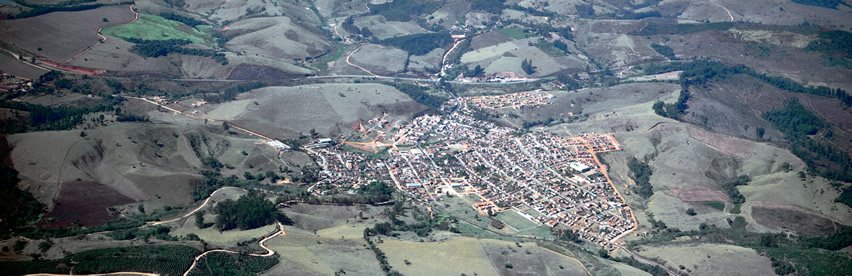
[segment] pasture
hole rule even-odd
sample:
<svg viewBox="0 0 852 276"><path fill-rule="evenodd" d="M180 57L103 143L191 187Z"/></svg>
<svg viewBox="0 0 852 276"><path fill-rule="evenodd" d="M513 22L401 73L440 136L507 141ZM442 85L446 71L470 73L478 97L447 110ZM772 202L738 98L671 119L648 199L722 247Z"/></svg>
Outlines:
<svg viewBox="0 0 852 276"><path fill-rule="evenodd" d="M209 35L199 30L186 25L180 22L166 19L162 17L150 14L140 13L139 18L136 22L106 28L102 31L106 35L128 39L155 40L188 40L196 44L204 44L210 40Z"/></svg>
<svg viewBox="0 0 852 276"><path fill-rule="evenodd" d="M237 124L248 128L261 130L268 135L280 137L292 137L314 129L322 135L331 135L347 133L351 130L352 123L358 120L366 120L386 112L397 118L405 118L424 109L406 95L392 87L380 84L318 84L292 87L269 87L256 90L242 95L237 100L215 106L206 116L212 119L232 120Z"/></svg>
<svg viewBox="0 0 852 276"><path fill-rule="evenodd" d="M64 62L89 46L98 43L99 39L97 32L100 27L118 24L130 21L134 16L128 5L108 6L90 10L72 12L56 12L28 18L0 21L0 41L11 44L28 52L59 62ZM106 17L108 22L103 21Z"/></svg>

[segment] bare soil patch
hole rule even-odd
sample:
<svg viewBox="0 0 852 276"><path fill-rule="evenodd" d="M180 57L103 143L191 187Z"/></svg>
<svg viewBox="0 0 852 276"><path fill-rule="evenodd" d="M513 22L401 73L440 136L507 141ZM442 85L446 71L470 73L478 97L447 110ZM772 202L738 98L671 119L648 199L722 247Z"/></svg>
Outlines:
<svg viewBox="0 0 852 276"><path fill-rule="evenodd" d="M53 221L43 225L46 227L66 227L74 225L93 226L104 224L111 219L116 217L116 215L108 211L108 207L134 202L133 200L121 194L109 187L95 182L87 181L75 181L63 183L60 188L58 196L55 200L55 207L47 216L53 218Z"/></svg>

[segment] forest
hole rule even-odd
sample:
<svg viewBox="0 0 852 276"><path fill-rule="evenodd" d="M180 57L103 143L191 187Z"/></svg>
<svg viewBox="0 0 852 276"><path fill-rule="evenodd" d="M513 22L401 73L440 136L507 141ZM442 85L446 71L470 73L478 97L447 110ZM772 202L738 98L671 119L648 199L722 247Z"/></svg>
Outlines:
<svg viewBox="0 0 852 276"><path fill-rule="evenodd" d="M217 214L216 221L216 227L221 231L236 229L244 230L257 228L274 223L277 216L277 211L274 203L265 199L262 194L255 192L251 192L235 201L228 199L217 204L215 210Z"/></svg>
<svg viewBox="0 0 852 276"><path fill-rule="evenodd" d="M406 51L410 54L415 55L424 55L437 48L442 47L452 42L452 39L448 33L444 32L440 32L436 33L429 33L415 34L389 38L381 41L378 43L385 45L396 47Z"/></svg>
<svg viewBox="0 0 852 276"><path fill-rule="evenodd" d="M384 16L387 20L394 21L408 21L411 17L423 14L429 14L441 7L443 1L438 1L428 0L424 1L412 0L394 0L396 1L391 1L381 4L369 4L369 9L372 14Z"/></svg>

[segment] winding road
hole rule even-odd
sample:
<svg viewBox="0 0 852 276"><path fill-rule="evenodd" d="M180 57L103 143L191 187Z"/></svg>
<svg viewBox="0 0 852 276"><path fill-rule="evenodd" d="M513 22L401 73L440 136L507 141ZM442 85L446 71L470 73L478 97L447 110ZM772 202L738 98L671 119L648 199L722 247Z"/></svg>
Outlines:
<svg viewBox="0 0 852 276"><path fill-rule="evenodd" d="M246 191L245 189L237 187L223 187L216 190L198 207L189 212L182 216L172 219L164 221L150 221L145 224L153 226L174 222L188 217L192 215L198 211L202 209L208 204L215 194L221 191L228 189L235 189L239 190Z"/></svg>
<svg viewBox="0 0 852 276"><path fill-rule="evenodd" d="M251 253L246 255L252 256L261 257L268 257L273 256L276 252L265 246L264 243L269 240L276 237L286 235L283 225L278 221L277 224L279 231L278 231L263 239L259 242L259 246L265 250L265 253ZM243 253L230 250L222 249L212 249L204 252L195 258L192 264L182 276L188 276L190 273L206 255L217 252L221 252L233 254L241 254Z"/></svg>
<svg viewBox="0 0 852 276"><path fill-rule="evenodd" d="M135 11L134 6L136 5L130 5L129 10L134 14L134 18L130 21L113 25L108 25L102 26L97 30L97 34L99 37L98 42L95 43L85 48L70 58L64 61L65 64L75 59L84 53L93 48L97 45L106 42L109 38L103 35L102 36L102 31L105 27L116 26L136 22L139 18L139 13Z"/></svg>

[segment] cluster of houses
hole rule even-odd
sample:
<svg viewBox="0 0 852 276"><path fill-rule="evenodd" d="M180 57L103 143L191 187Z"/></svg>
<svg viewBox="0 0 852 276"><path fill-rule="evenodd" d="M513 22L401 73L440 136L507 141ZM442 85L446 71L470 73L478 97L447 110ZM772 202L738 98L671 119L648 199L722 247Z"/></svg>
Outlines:
<svg viewBox="0 0 852 276"><path fill-rule="evenodd" d="M472 117L475 109L482 107L483 98L462 98L452 102L453 108L445 107L443 115L423 115L404 123L392 124L382 119L369 121L367 125L370 129L392 126L388 128L383 150L387 152L384 158L370 157L366 154L354 152L343 143L315 150L324 167L324 176L315 192L322 193L326 190L344 191L375 180L395 185L401 191L422 202L440 201L446 195L461 195L473 200L473 207L483 214L492 215L511 209L529 210L525 216L538 225L569 227L587 240L607 245L635 228L636 223L630 210L614 188L596 154L601 152L622 150L613 136L608 134L586 134L574 137L568 137L546 132L522 132ZM515 98L527 99L539 96L531 94ZM506 101L493 100L488 103L501 103Z"/></svg>
<svg viewBox="0 0 852 276"><path fill-rule="evenodd" d="M481 108L497 109L506 108L519 109L525 107L533 107L551 104L551 100L554 96L551 94L537 90L535 91L531 91L500 95L492 96L478 96L469 98L469 101Z"/></svg>
<svg viewBox="0 0 852 276"><path fill-rule="evenodd" d="M31 90L33 86L32 80L17 77L13 75L6 73L2 73L0 76L0 92L8 93L19 92L25 93Z"/></svg>

